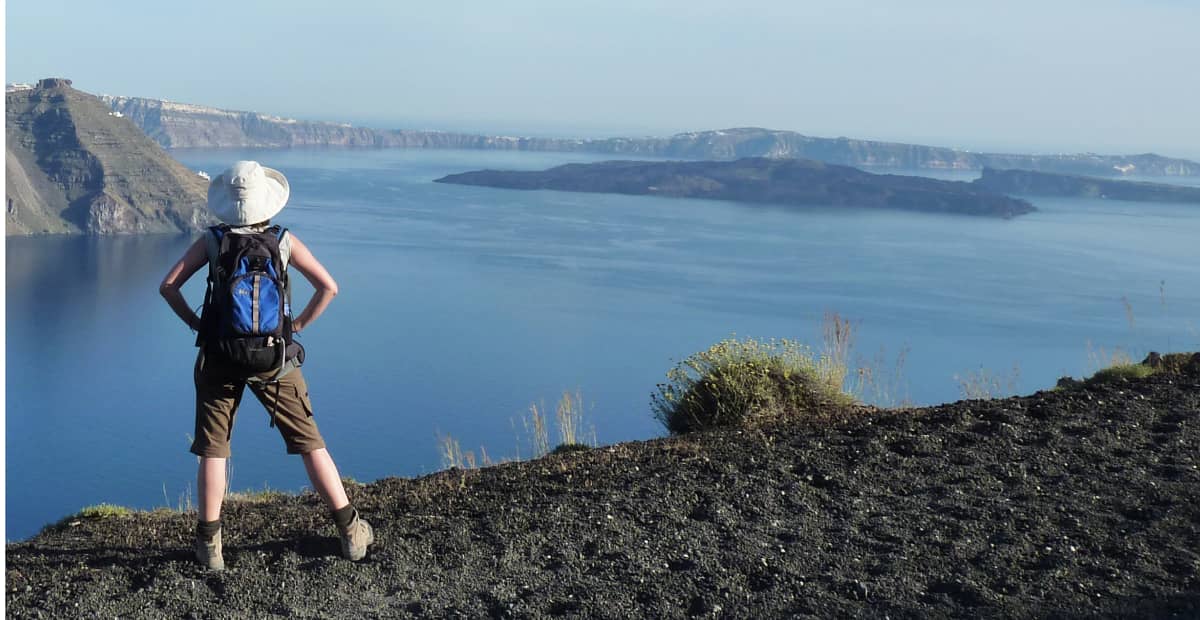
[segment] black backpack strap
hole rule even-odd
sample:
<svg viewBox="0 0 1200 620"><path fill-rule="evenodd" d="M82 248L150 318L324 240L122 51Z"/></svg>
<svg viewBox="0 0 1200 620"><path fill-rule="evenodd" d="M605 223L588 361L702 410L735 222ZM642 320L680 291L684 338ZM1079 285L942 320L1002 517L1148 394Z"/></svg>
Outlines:
<svg viewBox="0 0 1200 620"><path fill-rule="evenodd" d="M293 335L291 327L294 311L292 303L290 280L288 265L290 262L291 253L289 249L289 255L287 260L283 260L281 251L279 256L281 267L279 276L284 289L284 294L287 311L285 319L284 339L290 346L293 342ZM276 225L269 230L275 233L277 242L276 247L281 248L285 239L289 233L289 229Z"/></svg>
<svg viewBox="0 0 1200 620"><path fill-rule="evenodd" d="M210 286L215 283L218 273L218 259L225 237L229 230L228 225L223 224L212 226L207 229L205 234L207 255L209 263L209 280Z"/></svg>
<svg viewBox="0 0 1200 620"><path fill-rule="evenodd" d="M201 323L200 328L197 332L196 346L201 346L208 336L207 332L213 319L210 307L219 275L219 269L218 258L225 238L229 230L228 225L221 224L208 227L205 231L206 254L208 259L209 266L206 290L204 302L201 308Z"/></svg>

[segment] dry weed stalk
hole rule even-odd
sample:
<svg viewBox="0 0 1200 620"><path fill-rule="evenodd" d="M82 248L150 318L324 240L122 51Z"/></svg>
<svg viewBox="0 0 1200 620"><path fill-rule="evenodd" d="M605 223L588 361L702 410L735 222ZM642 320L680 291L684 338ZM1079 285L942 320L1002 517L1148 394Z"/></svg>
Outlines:
<svg viewBox="0 0 1200 620"><path fill-rule="evenodd" d="M1133 359L1129 352L1119 347L1108 350L1102 347L1095 346L1089 339L1087 342L1087 350L1089 366L1089 370L1088 374L1091 375L1100 370L1114 366L1121 366L1133 364Z"/></svg>
<svg viewBox="0 0 1200 620"><path fill-rule="evenodd" d="M1122 296L1121 300L1129 326L1131 331L1136 331L1136 324L1134 312L1130 301L1127 296Z"/></svg>
<svg viewBox="0 0 1200 620"><path fill-rule="evenodd" d="M1165 288L1165 280L1160 280L1160 285L1159 289L1160 295L1160 302L1163 314L1164 323L1169 324L1170 322L1170 317ZM1172 351L1171 342L1171 331L1168 330L1166 338L1166 347L1164 352L1168 353Z"/></svg>
<svg viewBox="0 0 1200 620"><path fill-rule="evenodd" d="M855 372L856 378L851 391L860 400L882 407L908 407L912 406L907 380L905 377L907 358L911 348L907 346L900 348L893 363L889 365L885 351L882 347L869 362L861 357L857 360Z"/></svg>
<svg viewBox="0 0 1200 620"><path fill-rule="evenodd" d="M458 440L449 435L439 436L438 443L442 464L444 469L456 468L461 469L475 469L478 465L474 451L463 451ZM485 464L490 463L485 452L483 456Z"/></svg>
<svg viewBox="0 0 1200 620"><path fill-rule="evenodd" d="M960 391L964 399L993 399L1016 393L1020 374L1019 364L1015 364L1009 373L997 373L981 367L978 371L969 371L962 375L954 375L955 380L959 383Z"/></svg>
<svg viewBox="0 0 1200 620"><path fill-rule="evenodd" d="M544 403L540 406L536 403L531 403L528 416L523 421L526 433L530 439L533 459L549 454L550 448L549 435Z"/></svg>
<svg viewBox="0 0 1200 620"><path fill-rule="evenodd" d="M824 348L822 361L827 367L826 371L831 383L839 389L845 389L845 380L849 373L849 363L857 326L848 319L841 317L837 312L825 312L822 324L822 332Z"/></svg>
<svg viewBox="0 0 1200 620"><path fill-rule="evenodd" d="M577 389L574 393L564 390L556 408L556 420L559 426L560 444L573 445L585 443L582 435L584 428L584 409L581 392ZM591 430L591 444L595 445L595 431L594 426Z"/></svg>
<svg viewBox="0 0 1200 620"><path fill-rule="evenodd" d="M194 510L191 487L189 483L185 488L184 492L180 494L176 509L177 512L181 512L188 513Z"/></svg>

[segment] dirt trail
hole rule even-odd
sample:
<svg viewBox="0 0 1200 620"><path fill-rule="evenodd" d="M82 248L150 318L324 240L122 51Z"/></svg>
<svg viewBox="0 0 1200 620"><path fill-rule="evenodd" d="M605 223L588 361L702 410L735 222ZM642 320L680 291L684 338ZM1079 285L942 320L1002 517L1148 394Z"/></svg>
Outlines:
<svg viewBox="0 0 1200 620"><path fill-rule="evenodd" d="M376 525L378 545L361 565L341 560L328 518L312 495L230 505L225 515L227 572L205 574L190 559L193 515L157 513L63 523L26 542L7 545L7 617L257 617L338 618L411 617L764 618L796 616L898 618L961 617L1200 617L1200 374L1193 370L1134 381L1072 387L1004 400L960 402L926 409L868 412L826 428L791 425L631 443L471 471L448 471L415 480L391 478L350 489L355 503Z"/></svg>

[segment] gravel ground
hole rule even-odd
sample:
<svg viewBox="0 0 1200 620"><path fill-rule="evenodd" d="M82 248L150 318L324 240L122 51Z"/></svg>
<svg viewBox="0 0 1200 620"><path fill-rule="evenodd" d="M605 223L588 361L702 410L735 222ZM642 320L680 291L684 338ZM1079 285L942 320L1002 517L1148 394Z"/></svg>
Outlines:
<svg viewBox="0 0 1200 620"><path fill-rule="evenodd" d="M828 425L793 424L623 444L474 470L451 470L418 479L389 478L349 489L357 506L376 526L377 544L362 564L341 561L330 520L312 494L230 503L224 515L227 571L207 574L190 560L193 515L162 511L101 519L67 519L26 542L7 545L7 614L8 618L113 617L479 618L577 617L598 618L949 617L1200 618L1200 354L1186 369L1139 380L1065 387L1024 397L959 402L925 409L857 411Z"/></svg>

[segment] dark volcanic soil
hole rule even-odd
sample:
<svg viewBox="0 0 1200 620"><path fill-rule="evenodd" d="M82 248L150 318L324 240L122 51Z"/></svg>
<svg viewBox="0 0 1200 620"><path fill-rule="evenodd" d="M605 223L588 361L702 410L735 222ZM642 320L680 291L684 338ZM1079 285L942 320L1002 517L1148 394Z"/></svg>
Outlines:
<svg viewBox="0 0 1200 620"><path fill-rule="evenodd" d="M448 471L417 480L389 479L351 489L355 502L376 525L378 545L361 565L341 560L329 520L313 495L228 505L226 516L226 573L204 573L189 557L194 515L162 513L66 522L7 549L8 617L541 617L894 617L1200 617L1200 373L1186 372L1131 382L1080 386L996 401L967 401L921 410L869 412L825 428L793 425L626 444L471 471Z"/></svg>

